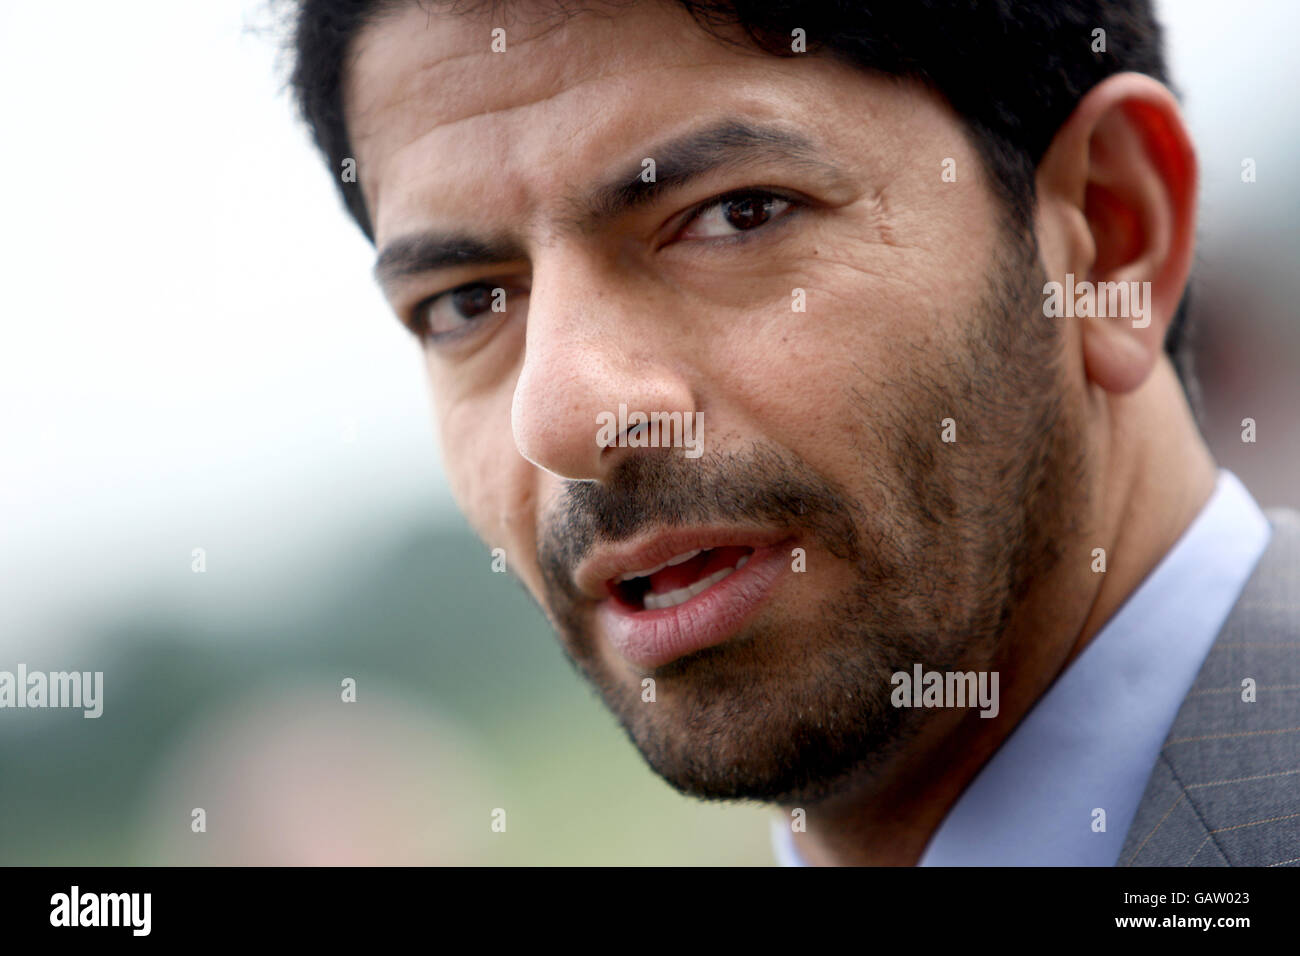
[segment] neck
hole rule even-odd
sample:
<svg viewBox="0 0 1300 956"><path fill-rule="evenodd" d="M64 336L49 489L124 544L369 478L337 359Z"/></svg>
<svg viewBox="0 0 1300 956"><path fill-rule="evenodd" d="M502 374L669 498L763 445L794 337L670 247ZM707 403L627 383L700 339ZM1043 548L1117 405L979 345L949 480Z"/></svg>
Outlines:
<svg viewBox="0 0 1300 956"><path fill-rule="evenodd" d="M962 791L1055 679L1082 651L1171 548L1208 501L1216 481L1216 466L1198 431L1171 365L1162 360L1142 387L1121 396L1094 391L1091 397L1090 497L1087 515L1057 568L1019 605L990 667L1000 673L1001 707L996 718L981 718L977 711L937 711L906 752L870 779L856 783L841 794L806 808L807 831L795 835L799 855L814 865L914 865ZM1105 574L1094 571L1096 547L1105 549Z"/></svg>

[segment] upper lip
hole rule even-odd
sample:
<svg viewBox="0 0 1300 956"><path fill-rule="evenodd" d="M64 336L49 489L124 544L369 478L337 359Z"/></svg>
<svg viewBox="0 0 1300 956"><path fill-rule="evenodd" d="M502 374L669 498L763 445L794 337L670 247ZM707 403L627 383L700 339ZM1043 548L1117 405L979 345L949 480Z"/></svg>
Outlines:
<svg viewBox="0 0 1300 956"><path fill-rule="evenodd" d="M580 591L593 600L601 600L611 596L606 582L621 575L657 566L678 555L692 551L723 547L749 547L755 550L774 544L789 537L790 531L783 529L762 529L727 527L667 529L645 534L622 544L597 548L579 564L574 574L574 579Z"/></svg>

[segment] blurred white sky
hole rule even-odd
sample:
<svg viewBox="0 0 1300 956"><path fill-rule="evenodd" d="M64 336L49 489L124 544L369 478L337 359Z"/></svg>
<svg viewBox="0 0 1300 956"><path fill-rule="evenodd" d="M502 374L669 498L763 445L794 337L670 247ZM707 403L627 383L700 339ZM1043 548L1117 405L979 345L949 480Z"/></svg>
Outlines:
<svg viewBox="0 0 1300 956"><path fill-rule="evenodd" d="M273 43L247 28L268 23L262 3L82 2L2 5L0 63L6 189L0 196L0 313L4 329L0 361L0 521L5 545L0 550L0 640L32 635L33 611L46 639L57 640L60 613L100 603L133 580L189 589L215 607L253 603L330 546L317 535L378 516L420 506L450 509L433 438L418 352L369 281L372 249L341 211L329 177L280 92ZM209 572L195 590L189 555L193 547L206 547ZM345 442L348 418L355 419L355 442Z"/></svg>
<svg viewBox="0 0 1300 956"><path fill-rule="evenodd" d="M389 312L369 279L372 249L342 211L328 173L294 120L270 39L249 29L269 22L263 0L20 3L0 0L0 156L6 188L0 196L0 591L0 660L14 648L50 647L106 602L175 591L213 611L231 611L276 595L286 580L367 527L420 508L447 514L453 508L441 474L416 347ZM1202 155L1204 232L1208 238L1264 227L1289 228L1295 210L1240 191L1240 158L1257 156L1261 176L1290 176L1300 65L1291 53L1300 13L1294 0L1251 0L1228 7L1207 0L1161 2L1174 69ZM189 552L205 546L210 570L197 589ZM344 441L348 418L355 419L355 442Z"/></svg>

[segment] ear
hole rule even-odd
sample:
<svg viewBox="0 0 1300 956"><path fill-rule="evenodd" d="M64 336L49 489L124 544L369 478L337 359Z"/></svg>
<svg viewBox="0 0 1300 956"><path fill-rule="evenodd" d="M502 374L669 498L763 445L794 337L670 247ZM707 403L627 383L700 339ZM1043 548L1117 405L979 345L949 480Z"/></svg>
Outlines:
<svg viewBox="0 0 1300 956"><path fill-rule="evenodd" d="M1037 169L1037 230L1048 279L1062 284L1064 294L1072 287L1085 295L1084 279L1103 291L1094 302L1093 317L1057 318L1074 326L1087 379L1110 393L1123 394L1143 384L1162 355L1165 333L1184 293L1194 253L1197 173L1196 158L1176 100L1163 84L1143 74L1125 73L1110 77L1088 92L1054 138ZM1105 307L1118 301L1106 294L1132 293L1126 315L1117 317ZM1067 316L1087 311L1089 303L1062 295ZM1124 289L1100 283L1125 283Z"/></svg>

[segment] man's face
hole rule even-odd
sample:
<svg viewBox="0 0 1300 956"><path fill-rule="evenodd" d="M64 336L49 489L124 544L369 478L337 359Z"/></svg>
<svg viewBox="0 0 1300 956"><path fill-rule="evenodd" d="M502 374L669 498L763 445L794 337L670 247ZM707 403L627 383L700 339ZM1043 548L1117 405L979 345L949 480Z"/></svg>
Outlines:
<svg viewBox="0 0 1300 956"><path fill-rule="evenodd" d="M717 42L674 5L646 3L609 16L583 13L559 23L489 22L404 7L361 33L347 80L348 123L393 309L425 330L429 377L452 489L470 521L544 607L573 659L658 773L687 793L791 802L816 799L884 768L919 734L938 734L961 715L891 708L891 673L903 669L1006 669L1016 658L1012 627L1029 592L1052 571L1078 489L1082 441L1060 356L1062 336L1042 315L1037 255L1000 226L1001 208L956 117L936 95L815 56L781 58ZM704 451L600 442L602 419L620 410L700 415ZM505 26L505 52L493 52L495 26ZM505 311L491 310L495 288L504 289Z"/></svg>

